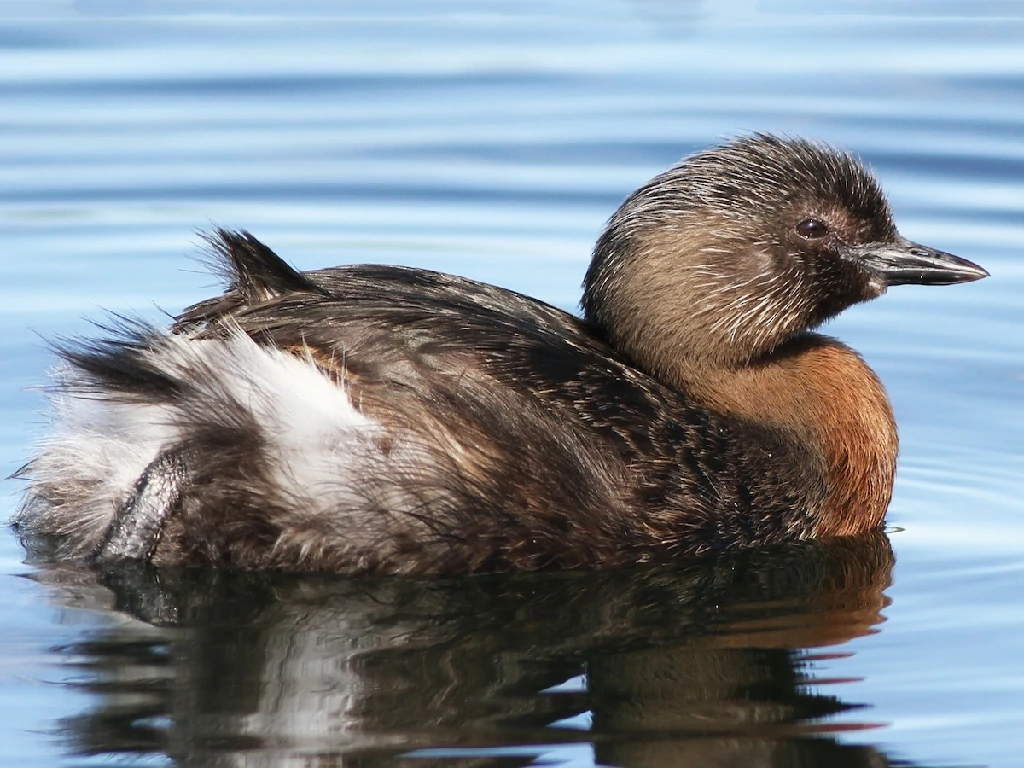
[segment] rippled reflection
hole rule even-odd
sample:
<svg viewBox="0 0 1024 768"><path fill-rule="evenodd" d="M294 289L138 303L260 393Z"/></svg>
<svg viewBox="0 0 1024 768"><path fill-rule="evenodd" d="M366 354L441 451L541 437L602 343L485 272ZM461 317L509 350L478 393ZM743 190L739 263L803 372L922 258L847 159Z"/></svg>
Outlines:
<svg viewBox="0 0 1024 768"><path fill-rule="evenodd" d="M91 704L83 714L66 720L69 751L82 754L166 755L189 765L387 765L403 756L413 765L526 765L553 746L578 743L601 764L629 766L722 765L881 765L887 760L874 749L840 744L830 733L878 726L865 702L845 699L843 679L822 677L818 667L835 656L826 648L875 631L886 604L894 557L885 536L828 543L811 543L704 560L667 569L468 578L450 581L375 580L122 568L98 574L59 568L41 572L63 604L124 612L133 616L57 652L77 672L69 686L89 692Z"/></svg>

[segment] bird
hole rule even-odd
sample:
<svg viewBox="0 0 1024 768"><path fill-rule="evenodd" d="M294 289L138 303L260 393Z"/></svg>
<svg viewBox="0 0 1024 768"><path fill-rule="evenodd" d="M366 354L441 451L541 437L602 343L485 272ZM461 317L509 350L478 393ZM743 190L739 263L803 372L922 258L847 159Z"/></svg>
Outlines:
<svg viewBox="0 0 1024 768"><path fill-rule="evenodd" d="M630 194L600 232L583 284L580 316L499 286L423 269L372 264L297 271L247 231L218 228L206 235L208 257L227 284L223 294L188 307L165 328L132 317L112 316L97 339L62 341L52 389L53 429L17 476L28 482L13 524L24 542L47 542L53 557L105 567L122 563L444 577L475 573L632 565L805 540L850 536L882 528L894 483L899 442L892 407L880 379L852 348L815 330L843 310L903 284L944 285L979 280L989 273L970 261L903 238L877 179L855 155L819 141L755 132L694 153Z"/></svg>

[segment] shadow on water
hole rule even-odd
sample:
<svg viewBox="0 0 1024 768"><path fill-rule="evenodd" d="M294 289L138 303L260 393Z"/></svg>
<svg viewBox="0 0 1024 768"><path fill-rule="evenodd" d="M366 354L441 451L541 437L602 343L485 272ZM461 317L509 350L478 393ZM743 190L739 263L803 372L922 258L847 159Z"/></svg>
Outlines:
<svg viewBox="0 0 1024 768"><path fill-rule="evenodd" d="M831 647L872 632L882 619L894 558L887 538L878 536L755 551L662 568L470 578L445 581L375 580L127 567L101 573L52 567L40 573L62 604L121 616L80 642L53 650L74 680L65 684L88 694L87 710L60 723L70 751L80 755L167 756L181 765L496 765L527 765L554 745L577 744L602 765L637 766L874 766L894 764L875 748L839 742L837 731L877 726L863 704L842 699L842 680L820 679L814 667L842 652Z"/></svg>

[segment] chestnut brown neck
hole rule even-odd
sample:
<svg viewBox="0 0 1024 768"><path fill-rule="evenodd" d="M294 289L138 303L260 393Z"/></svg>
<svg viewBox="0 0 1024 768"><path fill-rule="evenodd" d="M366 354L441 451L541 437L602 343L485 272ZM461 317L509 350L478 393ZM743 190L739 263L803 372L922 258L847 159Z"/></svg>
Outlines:
<svg viewBox="0 0 1024 768"><path fill-rule="evenodd" d="M679 384L716 411L779 427L821 449L827 491L814 528L817 536L849 535L880 527L893 490L898 444L896 425L886 391L875 374L853 350L833 339L815 334L807 334L792 340L763 361L733 369L681 371Z"/></svg>

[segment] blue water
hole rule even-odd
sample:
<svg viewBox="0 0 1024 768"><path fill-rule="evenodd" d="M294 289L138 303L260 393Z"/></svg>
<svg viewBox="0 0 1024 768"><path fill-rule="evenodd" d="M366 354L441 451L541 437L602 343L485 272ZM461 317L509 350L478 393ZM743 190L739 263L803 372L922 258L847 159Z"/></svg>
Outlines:
<svg viewBox="0 0 1024 768"><path fill-rule="evenodd" d="M668 570L473 580L445 584L133 573L108 575L30 565L10 531L0 532L0 755L8 765L163 765L812 765L1018 765L1024 727L1024 442L1022 436L1024 249L1024 13L1015 2L728 0L357 2L207 2L7 0L0 9L0 472L17 470L47 429L39 386L52 359L44 339L85 333L103 310L132 311L155 319L211 294L216 283L192 260L198 229L216 224L249 229L300 268L375 260L468 274L572 309L596 233L627 192L684 155L740 131L765 130L818 137L853 149L878 171L905 236L974 259L993 274L981 283L942 289L905 288L847 313L828 328L861 351L888 385L903 437L900 471L885 541L857 551L800 552ZM0 513L13 513L19 484L9 481Z"/></svg>

